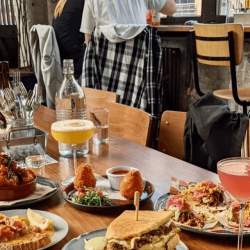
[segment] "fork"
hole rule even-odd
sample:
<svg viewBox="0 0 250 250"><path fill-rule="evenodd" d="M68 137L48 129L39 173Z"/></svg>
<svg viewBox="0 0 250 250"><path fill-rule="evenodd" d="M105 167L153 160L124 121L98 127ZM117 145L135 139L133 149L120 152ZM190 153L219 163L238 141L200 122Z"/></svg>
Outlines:
<svg viewBox="0 0 250 250"><path fill-rule="evenodd" d="M7 88L3 90L4 96L7 104L10 110L16 119L21 119L25 118L25 115L23 111L22 106L21 100L20 98L15 96L14 91L11 89Z"/></svg>
<svg viewBox="0 0 250 250"><path fill-rule="evenodd" d="M25 98L29 97L28 96L28 93L24 85L20 80L18 84L19 86L20 94Z"/></svg>
<svg viewBox="0 0 250 250"><path fill-rule="evenodd" d="M8 105L13 105L11 104L15 103L15 95L13 90L9 88L5 88L3 91L5 99Z"/></svg>
<svg viewBox="0 0 250 250"><path fill-rule="evenodd" d="M14 76L14 85L17 89L17 92L22 96L25 98L27 97L27 91L24 85L21 80L20 72L16 72Z"/></svg>

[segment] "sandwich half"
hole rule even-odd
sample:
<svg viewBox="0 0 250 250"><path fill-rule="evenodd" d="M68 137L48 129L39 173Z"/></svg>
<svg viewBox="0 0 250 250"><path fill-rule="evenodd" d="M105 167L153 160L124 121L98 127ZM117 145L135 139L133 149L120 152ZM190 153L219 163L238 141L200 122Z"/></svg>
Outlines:
<svg viewBox="0 0 250 250"><path fill-rule="evenodd" d="M106 250L175 250L180 240L178 234L178 230L171 222L171 218L173 217L173 213L169 211L162 211L158 212L152 211L139 211L139 219L137 222L135 219L135 211L125 211L111 223L107 230L106 237Z"/></svg>

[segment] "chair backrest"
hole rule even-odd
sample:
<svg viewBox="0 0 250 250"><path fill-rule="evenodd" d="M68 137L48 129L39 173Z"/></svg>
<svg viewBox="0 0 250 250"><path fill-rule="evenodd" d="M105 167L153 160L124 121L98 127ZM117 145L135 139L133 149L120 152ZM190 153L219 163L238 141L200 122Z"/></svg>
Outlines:
<svg viewBox="0 0 250 250"><path fill-rule="evenodd" d="M186 119L186 112L170 111L165 111L162 115L160 126L159 140L158 149L162 152L177 158L182 159L184 158L184 142L183 140L185 123Z"/></svg>
<svg viewBox="0 0 250 250"><path fill-rule="evenodd" d="M230 60L229 37L229 33L232 32L233 36L234 43L235 63L237 65L241 63L243 56L244 36L244 32L242 24L195 24L194 27L196 50L198 62L204 64L218 66L230 66Z"/></svg>
<svg viewBox="0 0 250 250"><path fill-rule="evenodd" d="M149 141L150 137L151 121L151 115L146 112L142 110L125 105L116 103L107 103L107 107L109 111L109 118L110 126L109 124L110 134L127 139L139 144L143 145L147 145Z"/></svg>
<svg viewBox="0 0 250 250"><path fill-rule="evenodd" d="M55 110L49 108L44 106L40 106L34 113L34 126L43 131L48 133L47 144L47 150L53 154L53 156L58 156L58 147L55 147L54 144L55 141L51 134L51 124L56 121L56 115Z"/></svg>
<svg viewBox="0 0 250 250"><path fill-rule="evenodd" d="M56 115L55 110L49 108L44 106L40 106L34 113L34 125L38 128L42 130L50 133L50 128L52 123L56 121Z"/></svg>
<svg viewBox="0 0 250 250"><path fill-rule="evenodd" d="M118 99L118 97L115 92L113 92L101 90L89 88L83 87L86 97L87 107L90 109L97 108L106 107L108 102L116 102Z"/></svg>

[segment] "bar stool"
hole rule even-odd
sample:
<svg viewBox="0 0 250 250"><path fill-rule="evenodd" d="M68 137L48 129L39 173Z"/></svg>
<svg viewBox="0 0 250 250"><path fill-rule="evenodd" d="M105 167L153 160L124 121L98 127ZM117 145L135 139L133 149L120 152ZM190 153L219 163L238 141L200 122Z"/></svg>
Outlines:
<svg viewBox="0 0 250 250"><path fill-rule="evenodd" d="M222 66L230 68L231 84L231 89L217 90L213 92L215 96L228 100L233 100L243 108L243 113L247 115L247 109L250 104L250 88L238 88L237 83L237 79L236 66L242 63L244 42L244 32L242 24L196 24L192 33L193 47L193 53L194 81L196 92L201 96L205 95L200 88L199 82L198 63L214 66ZM249 156L249 129L248 127L243 145L242 156Z"/></svg>

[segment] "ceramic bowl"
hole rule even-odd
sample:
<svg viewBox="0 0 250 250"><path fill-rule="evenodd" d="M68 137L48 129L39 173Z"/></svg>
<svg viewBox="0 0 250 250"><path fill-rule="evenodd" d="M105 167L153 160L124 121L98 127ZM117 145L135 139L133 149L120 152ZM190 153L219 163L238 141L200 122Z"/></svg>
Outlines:
<svg viewBox="0 0 250 250"><path fill-rule="evenodd" d="M0 187L0 201L11 201L25 198L26 197L33 193L36 189L36 177L35 179L28 183L22 185L5 187Z"/></svg>
<svg viewBox="0 0 250 250"><path fill-rule="evenodd" d="M137 169L132 167L126 166L114 166L116 167L109 168L106 172L106 174L110 182L111 188L115 190L120 190L120 184L125 175L131 170L139 170Z"/></svg>

